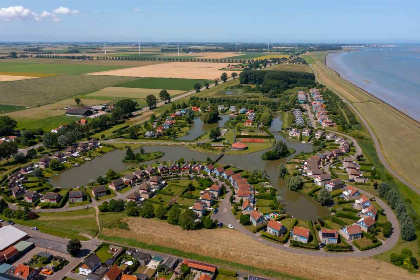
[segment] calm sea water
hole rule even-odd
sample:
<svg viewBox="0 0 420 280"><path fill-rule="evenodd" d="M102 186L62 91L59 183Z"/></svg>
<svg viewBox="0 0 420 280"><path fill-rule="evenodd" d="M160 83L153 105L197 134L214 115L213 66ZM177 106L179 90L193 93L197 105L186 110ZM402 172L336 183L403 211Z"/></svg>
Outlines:
<svg viewBox="0 0 420 280"><path fill-rule="evenodd" d="M360 87L415 119L420 122L420 44L413 46L400 46L392 48L364 48L349 52L343 51L344 52L330 53L327 57L327 65L336 71L345 79Z"/></svg>

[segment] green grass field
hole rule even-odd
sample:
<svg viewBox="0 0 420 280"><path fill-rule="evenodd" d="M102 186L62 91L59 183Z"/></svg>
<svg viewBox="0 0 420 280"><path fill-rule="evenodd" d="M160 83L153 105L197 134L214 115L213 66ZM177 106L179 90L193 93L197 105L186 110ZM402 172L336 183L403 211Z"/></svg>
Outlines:
<svg viewBox="0 0 420 280"><path fill-rule="evenodd" d="M70 123L70 122L79 120L79 118L75 117L71 117L63 115L59 116L57 116L45 118L44 119L22 118L17 117L13 118L18 121L18 128L21 129L25 128L26 129L30 129L41 128L48 131L61 125L64 124Z"/></svg>
<svg viewBox="0 0 420 280"><path fill-rule="evenodd" d="M140 88L155 89L179 90L188 91L193 89L194 84L199 83L203 85L206 81L210 84L214 81L206 80L187 79L157 78L141 78L143 79L138 79L120 84L115 86L116 87Z"/></svg>
<svg viewBox="0 0 420 280"><path fill-rule="evenodd" d="M59 74L57 75L69 74L73 75L80 74L103 71L113 70L127 67L121 66L90 65L82 64L79 65L75 64L62 64L27 62L9 60L5 61L0 61L0 72L8 72L29 73L52 74Z"/></svg>
<svg viewBox="0 0 420 280"><path fill-rule="evenodd" d="M25 108L26 107L21 106L7 105L0 105L0 114L2 114L15 111L21 110Z"/></svg>
<svg viewBox="0 0 420 280"><path fill-rule="evenodd" d="M227 59L252 59L254 58L268 55L268 53L264 52L248 52L237 56L235 56L224 58ZM274 52L273 55L275 54Z"/></svg>
<svg viewBox="0 0 420 280"><path fill-rule="evenodd" d="M72 97L77 95L89 93L133 79L128 77L106 76L72 75L65 75L63 76L57 76L25 80L3 83L0 89L0 97L2 104L8 105L27 106L34 107L38 105L42 105L55 102L64 99Z"/></svg>

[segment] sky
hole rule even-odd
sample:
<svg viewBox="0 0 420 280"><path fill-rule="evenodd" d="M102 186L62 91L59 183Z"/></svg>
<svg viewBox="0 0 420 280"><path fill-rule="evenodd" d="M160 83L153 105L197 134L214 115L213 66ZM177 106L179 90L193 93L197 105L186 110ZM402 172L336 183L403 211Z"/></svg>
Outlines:
<svg viewBox="0 0 420 280"><path fill-rule="evenodd" d="M123 0L0 0L0 42L24 42L28 41L43 42L95 42L138 42L261 42L284 43L420 43L420 0L262 0Z"/></svg>

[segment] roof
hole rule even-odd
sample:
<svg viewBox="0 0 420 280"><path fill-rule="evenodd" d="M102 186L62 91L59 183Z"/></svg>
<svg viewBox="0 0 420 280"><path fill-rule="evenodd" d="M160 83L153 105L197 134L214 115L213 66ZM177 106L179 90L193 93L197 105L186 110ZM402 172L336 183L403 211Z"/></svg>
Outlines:
<svg viewBox="0 0 420 280"><path fill-rule="evenodd" d="M236 149L243 149L247 147L247 145L240 142L235 142L237 143L232 144L232 147Z"/></svg>
<svg viewBox="0 0 420 280"><path fill-rule="evenodd" d="M2 251L0 253L3 255L8 259L17 254L18 253L17 249L13 246L11 246Z"/></svg>
<svg viewBox="0 0 420 280"><path fill-rule="evenodd" d="M310 233L309 229L308 229L301 227L295 226L293 229L293 235L296 235L309 238Z"/></svg>
<svg viewBox="0 0 420 280"><path fill-rule="evenodd" d="M250 192L248 190L244 190L240 189L238 191L238 197L248 197L250 196Z"/></svg>
<svg viewBox="0 0 420 280"><path fill-rule="evenodd" d="M319 178L324 181L327 180L331 180L331 178L330 174L322 174L318 175Z"/></svg>
<svg viewBox="0 0 420 280"><path fill-rule="evenodd" d="M48 192L44 194L43 198L46 199L50 200L52 199L56 200L61 196L57 193L52 192Z"/></svg>
<svg viewBox="0 0 420 280"><path fill-rule="evenodd" d="M93 269L99 264L101 264L101 261L98 256L94 253L89 256L89 257L85 259L84 263L88 268L92 270Z"/></svg>
<svg viewBox="0 0 420 280"><path fill-rule="evenodd" d="M221 188L221 186L217 184L213 184L210 188L210 190L215 191L219 191Z"/></svg>
<svg viewBox="0 0 420 280"><path fill-rule="evenodd" d="M377 213L377 209L373 206L370 206L365 209L361 211L365 213L371 212L372 212L372 213L375 217Z"/></svg>
<svg viewBox="0 0 420 280"><path fill-rule="evenodd" d="M360 220L363 220L367 228L368 226L368 228L374 225L375 224L375 220L371 217L370 216L366 217Z"/></svg>
<svg viewBox="0 0 420 280"><path fill-rule="evenodd" d="M136 280L139 278L135 277L137 276L131 275L124 274L123 276L122 274L121 280Z"/></svg>
<svg viewBox="0 0 420 280"><path fill-rule="evenodd" d="M33 270L31 267L21 264L20 264L15 268L14 273L14 275L19 276L25 278L27 278L29 275Z"/></svg>
<svg viewBox="0 0 420 280"><path fill-rule="evenodd" d="M214 198L215 197L211 194L207 192L205 192L200 198L203 200L213 200Z"/></svg>
<svg viewBox="0 0 420 280"><path fill-rule="evenodd" d="M212 278L206 274L202 274L199 279L200 280L211 280Z"/></svg>
<svg viewBox="0 0 420 280"><path fill-rule="evenodd" d="M118 277L121 273L121 271L117 265L113 265L112 268L104 275L107 276L109 279L114 280L112 279L117 279Z"/></svg>
<svg viewBox="0 0 420 280"><path fill-rule="evenodd" d="M248 199L245 199L243 202L242 209L246 209L249 205L250 207L250 203Z"/></svg>
<svg viewBox="0 0 420 280"><path fill-rule="evenodd" d="M115 180L110 183L115 186L119 186L124 185L124 182L122 178L119 178Z"/></svg>
<svg viewBox="0 0 420 280"><path fill-rule="evenodd" d="M79 115L83 115L91 113L92 111L88 109L82 108L72 108L68 110L67 109L66 114Z"/></svg>
<svg viewBox="0 0 420 280"><path fill-rule="evenodd" d="M359 200L360 204L363 204L369 201L369 199L366 195L362 195Z"/></svg>
<svg viewBox="0 0 420 280"><path fill-rule="evenodd" d="M338 232L336 230L326 229L322 229L321 232L323 237L329 237L338 238Z"/></svg>
<svg viewBox="0 0 420 280"><path fill-rule="evenodd" d="M70 191L69 194L69 198L76 198L83 197L83 192L81 191Z"/></svg>
<svg viewBox="0 0 420 280"><path fill-rule="evenodd" d="M254 209L251 213L251 215L250 215L252 219L256 221L260 219L262 216L262 214L255 210Z"/></svg>
<svg viewBox="0 0 420 280"><path fill-rule="evenodd" d="M0 273L4 273L11 269L13 266L9 264L5 263L4 263L0 265Z"/></svg>
<svg viewBox="0 0 420 280"><path fill-rule="evenodd" d="M226 176L230 176L234 174L234 171L230 169L226 170L224 171L226 172L224 172Z"/></svg>
<svg viewBox="0 0 420 280"><path fill-rule="evenodd" d="M210 272L215 273L217 268L216 266L207 264L194 261L186 261L186 264L191 268L197 269L199 270L206 271Z"/></svg>
<svg viewBox="0 0 420 280"><path fill-rule="evenodd" d="M274 220L270 220L267 226L268 227L269 227L277 231L280 231L283 226L281 223Z"/></svg>
<svg viewBox="0 0 420 280"><path fill-rule="evenodd" d="M32 242L22 241L21 241L15 245L13 246L20 252L24 251L28 248L34 245Z"/></svg>
<svg viewBox="0 0 420 280"><path fill-rule="evenodd" d="M24 232L10 225L8 225L0 228L0 250L3 250L23 238L27 236L28 235Z"/></svg>
<svg viewBox="0 0 420 280"><path fill-rule="evenodd" d="M242 178L241 174L239 173L234 174L232 176L232 180L238 180Z"/></svg>
<svg viewBox="0 0 420 280"><path fill-rule="evenodd" d="M151 255L147 253L139 251L140 252L136 252L133 257L134 257L139 260L142 260L151 259Z"/></svg>
<svg viewBox="0 0 420 280"><path fill-rule="evenodd" d="M216 168L217 172L222 173L220 172L224 172L224 168L222 167L218 167Z"/></svg>
<svg viewBox="0 0 420 280"><path fill-rule="evenodd" d="M348 186L346 189L346 190L349 194L354 195L358 190L352 186Z"/></svg>
<svg viewBox="0 0 420 280"><path fill-rule="evenodd" d="M95 193L101 192L105 192L108 190L104 187L106 186L96 186L92 188L92 191Z"/></svg>
<svg viewBox="0 0 420 280"><path fill-rule="evenodd" d="M198 202L196 202L195 204L194 202L193 209L193 210L200 211L204 210L203 209L203 207L202 203Z"/></svg>
<svg viewBox="0 0 420 280"><path fill-rule="evenodd" d="M356 224L354 225L349 226L346 228L349 235L362 234L362 232L359 225Z"/></svg>

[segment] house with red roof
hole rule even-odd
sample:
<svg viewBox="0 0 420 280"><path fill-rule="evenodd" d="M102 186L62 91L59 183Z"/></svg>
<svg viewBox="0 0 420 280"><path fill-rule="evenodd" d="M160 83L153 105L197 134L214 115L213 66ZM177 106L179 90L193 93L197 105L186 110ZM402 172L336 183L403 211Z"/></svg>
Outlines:
<svg viewBox="0 0 420 280"><path fill-rule="evenodd" d="M230 169L226 170L225 170L223 174L223 177L226 179L230 179L231 176L234 175L234 171Z"/></svg>
<svg viewBox="0 0 420 280"><path fill-rule="evenodd" d="M361 216L366 217L370 216L371 217L375 220L376 219L377 211L375 207L373 206L369 206L369 207L362 209L361 214Z"/></svg>
<svg viewBox="0 0 420 280"><path fill-rule="evenodd" d="M310 233L309 229L304 228L302 227L294 226L293 230L291 231L290 236L291 240L298 241L298 242L307 243L309 242Z"/></svg>
<svg viewBox="0 0 420 280"><path fill-rule="evenodd" d="M214 184L209 188L209 192L214 195L215 198L217 198L221 195L222 187L218 184Z"/></svg>
<svg viewBox="0 0 420 280"><path fill-rule="evenodd" d="M224 168L220 166L221 167L218 167L213 170L213 174L215 174L217 176L223 176L224 170Z"/></svg>
<svg viewBox="0 0 420 280"><path fill-rule="evenodd" d="M211 207L212 204L213 206L214 200L214 195L212 193L205 191L207 192L205 192L200 196L200 200L208 206L206 207Z"/></svg>
<svg viewBox="0 0 420 280"><path fill-rule="evenodd" d="M19 256L18 251L14 246L10 246L2 251L0 251L0 256L4 256L2 257L7 261L11 263Z"/></svg>
<svg viewBox="0 0 420 280"><path fill-rule="evenodd" d="M264 217L261 213L256 210L253 210L250 215L250 220L253 225L257 227L265 223L266 221Z"/></svg>
<svg viewBox="0 0 420 280"><path fill-rule="evenodd" d="M321 231L319 231L319 236L322 243L327 244L337 244L338 242L338 232L335 230L325 229L321 229Z"/></svg>
<svg viewBox="0 0 420 280"><path fill-rule="evenodd" d="M375 225L375 221L372 217L368 216L368 217L363 218L358 221L357 220L357 225L359 225L361 229L362 230L366 232L367 232Z"/></svg>
<svg viewBox="0 0 420 280"><path fill-rule="evenodd" d="M211 277L212 279L215 274L217 270L217 267L213 265L208 264L190 260L184 259L182 263L183 264L187 265L192 271L193 273L200 274L206 274Z"/></svg>
<svg viewBox="0 0 420 280"><path fill-rule="evenodd" d="M362 231L359 225L355 224L348 226L341 229L340 230L340 234L347 240L354 240L362 238Z"/></svg>
<svg viewBox="0 0 420 280"><path fill-rule="evenodd" d="M103 278L103 280L119 280L121 276L121 271L117 265L113 265L111 269L108 270L108 271Z"/></svg>
<svg viewBox="0 0 420 280"><path fill-rule="evenodd" d="M286 233L287 231L287 230L282 223L279 222L274 220L270 220L267 225L267 233L271 234L272 235L277 236L277 237Z"/></svg>
<svg viewBox="0 0 420 280"><path fill-rule="evenodd" d="M358 198L360 196L360 192L355 188L352 186L347 186L347 188L343 191L342 195L341 195L343 199L348 200L350 200Z"/></svg>
<svg viewBox="0 0 420 280"><path fill-rule="evenodd" d="M195 202L192 209L195 214L200 218L205 215L205 213L207 206L205 203L198 201L196 202Z"/></svg>
<svg viewBox="0 0 420 280"><path fill-rule="evenodd" d="M208 174L209 175L213 172L214 168L215 167L211 164L210 164L206 166L205 165L204 172L205 170Z"/></svg>
<svg viewBox="0 0 420 280"><path fill-rule="evenodd" d="M39 271L32 268L26 265L20 264L14 269L13 273L13 277L14 276L20 279L33 280L38 278Z"/></svg>
<svg viewBox="0 0 420 280"><path fill-rule="evenodd" d="M366 195L362 195L359 199L356 199L353 205L353 208L360 210L371 206L372 205L369 199Z"/></svg>
<svg viewBox="0 0 420 280"><path fill-rule="evenodd" d="M253 210L254 210L253 206L250 202L250 200L246 199L244 199L242 205L242 214L246 215L250 215Z"/></svg>

